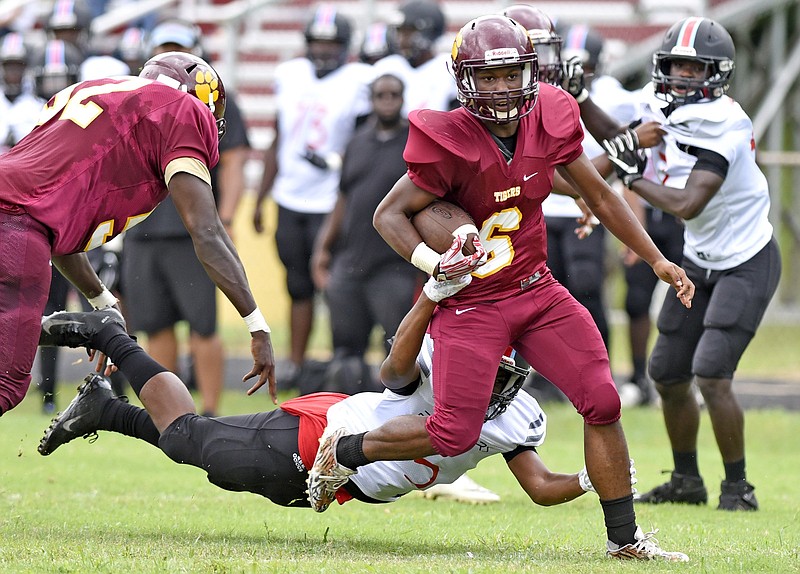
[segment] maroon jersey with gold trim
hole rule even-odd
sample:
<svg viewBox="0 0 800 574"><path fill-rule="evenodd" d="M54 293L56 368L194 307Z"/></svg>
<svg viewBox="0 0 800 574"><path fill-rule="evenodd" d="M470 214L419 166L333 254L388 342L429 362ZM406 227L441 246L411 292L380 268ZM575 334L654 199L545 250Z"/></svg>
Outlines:
<svg viewBox="0 0 800 574"><path fill-rule="evenodd" d="M546 235L541 203L551 192L555 167L575 161L581 154L583 134L578 107L573 98L562 90L540 83L540 94L534 109L519 122L515 152L511 162L507 162L490 133L480 121L463 108L448 112L417 110L409 115L411 127L404 155L411 180L419 187L443 199L460 205L472 216L481 231L481 240L489 255L487 263L475 271L472 283L456 295L443 301L444 306L462 305L473 302L503 299L520 291L521 285L537 271L544 272L547 256Z"/></svg>
<svg viewBox="0 0 800 574"><path fill-rule="evenodd" d="M124 77L81 82L56 94L43 110L41 124L8 153L0 156L0 209L10 212L25 212L49 228L52 254L63 255L97 247L143 219L166 197L165 169L171 161L181 158L195 159L210 169L218 162L218 136L213 113L196 98L166 85L136 77Z"/></svg>

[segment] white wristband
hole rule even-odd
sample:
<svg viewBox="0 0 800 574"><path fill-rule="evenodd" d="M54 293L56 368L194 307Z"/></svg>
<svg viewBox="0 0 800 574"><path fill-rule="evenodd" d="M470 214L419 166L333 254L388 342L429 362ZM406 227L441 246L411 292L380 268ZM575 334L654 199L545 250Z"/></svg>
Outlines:
<svg viewBox="0 0 800 574"><path fill-rule="evenodd" d="M424 242L420 242L415 248L411 255L410 261L414 266L432 276L435 270L435 269L440 262L441 256Z"/></svg>
<svg viewBox="0 0 800 574"><path fill-rule="evenodd" d="M97 310L105 309L111 307L117 304L118 300L104 285L102 292L98 295L92 298L87 298L88 301L96 311Z"/></svg>
<svg viewBox="0 0 800 574"><path fill-rule="evenodd" d="M259 308L257 306L256 309L248 315L242 318L247 326L250 333L258 331L263 331L269 334L271 331Z"/></svg>
<svg viewBox="0 0 800 574"><path fill-rule="evenodd" d="M581 93L577 96L575 98L577 103L580 104L584 102L589 96L589 92L584 88Z"/></svg>

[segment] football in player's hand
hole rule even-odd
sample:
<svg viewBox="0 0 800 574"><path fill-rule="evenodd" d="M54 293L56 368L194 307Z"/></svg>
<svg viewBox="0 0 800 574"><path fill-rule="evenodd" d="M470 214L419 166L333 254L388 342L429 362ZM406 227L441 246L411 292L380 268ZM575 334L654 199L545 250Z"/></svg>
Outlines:
<svg viewBox="0 0 800 574"><path fill-rule="evenodd" d="M472 217L458 205L441 200L436 200L417 213L411 218L411 222L426 244L435 251L441 254L450 249L454 239L453 232L463 225L475 225ZM476 251L472 241L478 236L474 234L469 234L462 251L464 255L470 255Z"/></svg>

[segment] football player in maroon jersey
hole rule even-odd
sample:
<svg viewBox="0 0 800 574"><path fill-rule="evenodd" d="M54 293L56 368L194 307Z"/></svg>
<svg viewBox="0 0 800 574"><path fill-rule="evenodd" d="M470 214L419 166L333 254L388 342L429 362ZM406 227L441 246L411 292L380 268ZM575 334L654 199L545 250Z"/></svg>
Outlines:
<svg viewBox="0 0 800 574"><path fill-rule="evenodd" d="M434 342L435 408L432 415L396 417L372 432L350 435L328 426L309 477L309 499L320 510L330 498L330 490L360 466L379 460L407 460L435 453L450 457L470 449L476 443L491 390L495 367L505 347L511 345L538 371L562 390L583 417L586 466L601 499L608 535L607 554L617 558L688 561L686 554L662 551L650 536L637 527L628 472L628 450L620 419L620 400L611 376L606 348L589 313L552 276L546 265L545 227L541 204L553 188L556 171L569 181L606 228L650 264L656 274L675 289L681 302L689 308L694 288L682 269L662 256L627 205L604 181L582 151L583 132L577 105L564 90L537 81L537 56L525 28L506 16L483 16L463 26L453 45L453 70L462 107L451 112L415 111L410 116L411 129L404 156L410 168L377 208L374 218L376 228L393 248L427 273L447 279L472 273L472 284L442 303L431 321L430 332ZM451 201L469 211L480 230L480 242L488 255L485 263L457 267L424 244L408 218L436 199Z"/></svg>
<svg viewBox="0 0 800 574"><path fill-rule="evenodd" d="M193 240L196 252L211 278L243 317L252 335L253 368L244 378L258 377L249 393L267 383L275 402L274 356L268 327L252 295L242 263L217 214L210 184L209 169L218 162L218 140L224 133L225 90L215 70L203 60L190 54L171 52L149 59L138 77L118 77L77 83L55 94L43 109L38 126L0 159L0 415L20 403L28 387L50 281L50 259L98 310L114 306L118 303L90 267L85 251L98 247L145 218L170 193Z"/></svg>

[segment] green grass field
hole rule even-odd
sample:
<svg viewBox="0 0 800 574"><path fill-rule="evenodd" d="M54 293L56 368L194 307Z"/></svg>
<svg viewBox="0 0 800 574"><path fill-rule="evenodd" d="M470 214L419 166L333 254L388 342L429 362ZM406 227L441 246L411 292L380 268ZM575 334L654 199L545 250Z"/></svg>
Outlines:
<svg viewBox="0 0 800 574"><path fill-rule="evenodd" d="M748 471L762 506L760 513L723 513L709 507L639 507L637 516L644 529L658 527L662 546L688 552L693 562L684 565L615 563L604 558L604 526L596 496L590 493L572 503L552 508L535 507L516 484L501 458L486 461L470 475L502 495L502 502L483 508L410 496L392 505L373 506L352 502L319 515L305 509L283 509L253 494L224 492L208 483L200 469L178 466L153 447L126 437L104 433L94 445L80 439L43 458L35 450L48 421L31 398L0 420L0 573L170 572L213 573L266 572L439 572L567 572L672 571L713 573L800 572L800 483L796 480L799 414L782 411L747 412ZM623 419L642 489L662 482L661 470L671 466L663 427L657 410L641 408L626 411ZM548 404L549 434L541 455L553 469L574 472L582 466L580 420L570 407ZM701 432L700 460L713 503L718 495L722 468L706 419ZM225 413L265 409L265 399L228 391L224 399Z"/></svg>
<svg viewBox="0 0 800 574"><path fill-rule="evenodd" d="M701 429L700 463L712 500L708 507L659 506L638 508L639 523L646 529L658 528L662 547L684 551L693 559L688 565L614 563L604 558L605 532L597 497L591 493L569 504L550 508L535 507L519 488L501 458L486 461L470 475L502 496L500 504L476 507L410 496L392 505L373 506L352 502L318 515L309 510L283 509L253 494L224 492L208 483L202 470L174 464L157 449L129 438L105 433L93 445L81 439L44 458L35 449L50 419L41 414L35 390L19 407L0 418L0 573L259 573L263 572L392 573L606 573L615 572L769 573L800 572L800 486L798 465L800 413L783 411L747 411L748 472L762 507L760 513L730 514L714 510L723 470L706 416ZM286 352L286 297L271 238L254 236L244 220L250 209L240 210L236 239L257 298L273 328L275 352L281 358ZM777 324L763 326L741 362L739 376L798 380L800 326ZM640 408L625 411L623 420L642 489L648 489L666 479L660 472L671 467L668 444L659 410ZM582 466L581 422L570 406L548 404L549 434L540 454L552 469L572 473ZM247 354L249 337L227 301L221 309L222 332L230 354ZM270 408L265 392L249 397L238 391L225 392L221 414L252 412ZM616 324L612 338L615 372L625 373L626 363L623 327ZM324 328L316 329L311 353L325 355L329 342ZM79 381L62 381L59 386L61 408L72 398Z"/></svg>

